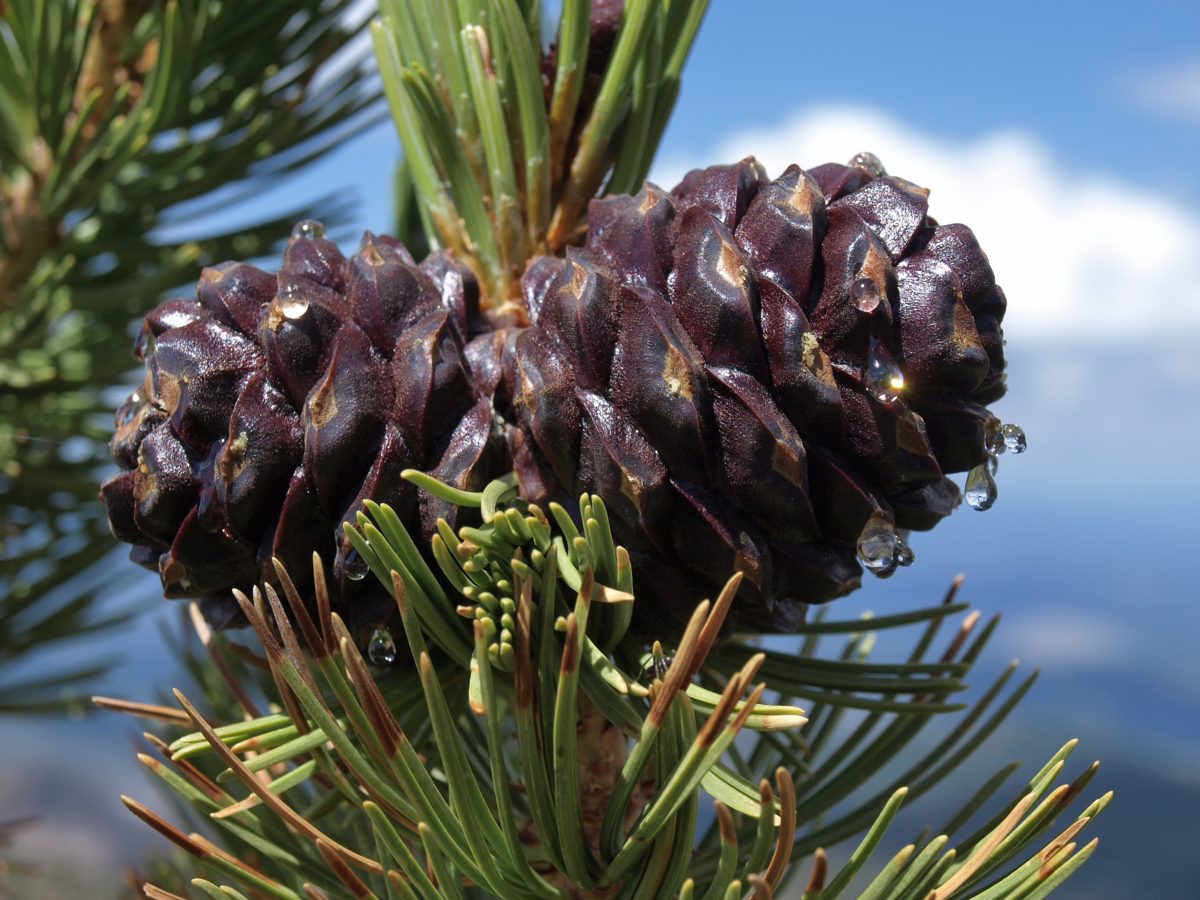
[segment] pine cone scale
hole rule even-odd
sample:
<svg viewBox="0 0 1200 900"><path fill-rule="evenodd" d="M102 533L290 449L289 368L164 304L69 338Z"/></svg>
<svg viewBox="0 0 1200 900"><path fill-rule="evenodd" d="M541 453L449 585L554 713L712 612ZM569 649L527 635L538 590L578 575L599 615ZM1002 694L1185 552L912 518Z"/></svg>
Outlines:
<svg viewBox="0 0 1200 900"><path fill-rule="evenodd" d="M879 177L831 204L831 210L842 208L852 209L873 234L879 238L894 263L909 255L915 237L927 222L929 191L895 177Z"/></svg>
<svg viewBox="0 0 1200 900"><path fill-rule="evenodd" d="M797 166L792 165L778 178L761 189L754 202L737 226L737 239L763 278L771 280L788 296L803 307L807 307L818 272L815 267L822 243L828 231L828 215L820 188L810 176Z"/></svg>
<svg viewBox="0 0 1200 900"><path fill-rule="evenodd" d="M621 313L621 328L613 355L613 369L609 392L615 404L628 411L646 436L673 469L686 478L707 478L710 471L710 451L715 433L715 425L707 411L711 409L710 388L700 353L679 325L670 308L659 295L647 290L630 291Z"/></svg>

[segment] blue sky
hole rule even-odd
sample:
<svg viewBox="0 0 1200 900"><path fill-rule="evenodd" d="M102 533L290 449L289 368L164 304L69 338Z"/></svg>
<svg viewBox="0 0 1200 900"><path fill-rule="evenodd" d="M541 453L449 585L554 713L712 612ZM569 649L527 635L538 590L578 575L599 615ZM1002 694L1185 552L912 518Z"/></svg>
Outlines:
<svg viewBox="0 0 1200 900"><path fill-rule="evenodd" d="M1194 760L1200 752L1200 598L1194 564L1200 477L1192 457L1200 442L1200 373L1196 361L1200 320L1200 3L810 3L758 0L712 0L654 176L667 182L690 165L729 161L746 152L757 152L775 174L789 161L810 166L872 148L893 171L932 188L932 213L944 221L960 218L976 230L1009 296L1010 393L997 410L1029 431L1029 453L1001 461L999 503L985 515L962 509L932 534L915 536L916 566L868 587L842 611L909 609L930 602L959 570L968 574L965 598L1006 618L986 661L993 671L1015 656L1044 670L1041 682L1006 728L998 753L1036 764L1070 735L1084 738L1083 754L1112 762L1119 797L1106 832L1117 836L1085 870L1093 872L1070 897L1193 897L1200 891L1200 867L1192 854L1160 855L1154 873L1137 872L1139 854L1197 830L1145 797L1200 798ZM343 185L359 199L355 229L390 230L390 179L399 144L386 123L339 151L307 175L260 201L279 208ZM46 744L88 738L108 749L98 757L120 789L150 796L120 737L126 725L109 720L100 726L31 725L5 747L19 762L41 758ZM124 667L110 690L147 698L172 668L150 617L137 628L141 659ZM112 798L104 808L64 758L56 776L88 793L88 809L64 804L64 819L120 822L108 837L119 847L141 834ZM7 785L0 767L0 799L35 795L41 781ZM100 858L114 851L94 826L87 832ZM1139 895L1128 890L1134 876L1158 878Z"/></svg>
<svg viewBox="0 0 1200 900"><path fill-rule="evenodd" d="M1172 116L1143 101L1145 84L1200 56L1200 6L1193 2L1016 2L836 3L714 0L689 69L679 116L670 133L671 143L704 146L717 131L772 124L782 113L810 103L851 102L879 107L914 127L948 138L967 138L998 129L1028 129L1045 138L1056 154L1081 166L1103 168L1138 183L1179 192L1200 201L1200 176L1194 163L1200 147L1196 93L1192 94L1191 115Z"/></svg>

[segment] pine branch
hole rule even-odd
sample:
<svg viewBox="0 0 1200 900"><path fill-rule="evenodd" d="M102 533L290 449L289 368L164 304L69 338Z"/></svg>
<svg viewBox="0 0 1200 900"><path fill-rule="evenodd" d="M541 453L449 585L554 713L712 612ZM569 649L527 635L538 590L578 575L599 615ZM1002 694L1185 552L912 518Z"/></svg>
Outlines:
<svg viewBox="0 0 1200 900"><path fill-rule="evenodd" d="M385 0L372 31L384 85L412 173L414 187L428 210L432 236L466 260L480 278L485 304L498 320L525 318L518 284L527 262L539 253L557 253L582 238L587 201L604 191L636 189L644 180L678 93L679 77L707 5L706 0L570 0L564 3L554 46L543 52L538 19L514 0L481 0L448 5L427 0Z"/></svg>
<svg viewBox="0 0 1200 900"><path fill-rule="evenodd" d="M733 578L715 602L701 601L669 659L660 645L646 646L614 612L635 604L624 549L614 545L602 499L585 495L577 511L544 510L517 497L509 478L467 493L411 471L406 476L440 499L478 511L477 523L453 532L443 520L432 546L432 569L388 506L372 504L346 532L372 572L394 592L411 662L405 664L386 625L373 631L365 659L354 636L321 598L326 573L314 557L317 602L301 596L281 568L282 593L269 586L238 599L261 643L269 676L257 679L288 713L263 716L232 699L250 695L220 638L202 633L226 680L205 690L219 716L211 722L179 695L194 730L161 746L168 763L142 759L189 807L209 815L232 855L225 857L130 800L132 811L194 856L207 878L281 897L301 897L309 884L331 896L696 897L770 897L813 860L806 897L833 900L864 872L902 804L937 784L988 735L1016 699L979 724L1011 672L1007 672L920 761L868 797L862 791L930 721L954 715L943 700L974 666L993 626L974 636L978 614L968 615L937 659L924 663L943 623L965 610L952 593L936 608L881 619L887 630L921 625L913 651L903 663L870 663L871 621L813 623L795 657L760 652L736 637L717 641L741 577ZM1096 767L1050 791L1075 743L1071 741L991 821L953 847L946 835L918 840L878 866L860 897L905 899L1039 896L1063 883L1093 852L1075 838L1109 803L1105 794L1055 833L1055 822L1085 788ZM947 835L974 819L1005 779L990 778L953 818ZM831 873L823 848L859 837L843 868ZM697 832L701 792L717 800L718 819L704 835ZM851 633L836 660L818 655L820 634ZM767 702L758 674L784 685L780 699ZM784 698L808 693L821 697L807 714ZM132 706L127 711L169 721L177 714ZM889 705L864 705L867 692L893 697Z"/></svg>
<svg viewBox="0 0 1200 900"><path fill-rule="evenodd" d="M47 3L20 0L6 5L0 23L0 395L0 506L0 671L6 672L42 644L124 621L124 617L84 614L101 592L96 585L67 582L108 553L111 538L95 496L98 464L107 463L109 388L122 382L130 366L127 324L146 312L163 292L192 280L197 266L263 254L314 208L307 204L266 219L253 207L260 192L349 138L378 116L377 90L369 85L369 60L348 46L363 26L348 20L349 0L241 4L183 0L167 2L75 0ZM46 684L47 692L22 694L30 686L5 673L0 682L0 709L55 708L67 686ZM312 201L334 224L346 216L346 203L327 197Z"/></svg>

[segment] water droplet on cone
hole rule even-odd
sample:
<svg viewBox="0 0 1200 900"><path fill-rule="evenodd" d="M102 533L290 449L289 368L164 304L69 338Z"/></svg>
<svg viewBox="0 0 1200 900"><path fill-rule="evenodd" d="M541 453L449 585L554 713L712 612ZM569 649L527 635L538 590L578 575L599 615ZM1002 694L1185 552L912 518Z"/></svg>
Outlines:
<svg viewBox="0 0 1200 900"><path fill-rule="evenodd" d="M197 523L208 532L219 532L224 525L216 497L216 489L211 484L206 486L201 490L197 504Z"/></svg>
<svg viewBox="0 0 1200 900"><path fill-rule="evenodd" d="M356 550L351 549L345 556L343 570L346 578L351 581L360 581L365 578L369 570L369 566L365 559L360 556Z"/></svg>
<svg viewBox="0 0 1200 900"><path fill-rule="evenodd" d="M379 667L389 666L394 663L397 657L397 649L392 633L388 628L381 626L374 629L368 643L367 654L371 663Z"/></svg>
<svg viewBox="0 0 1200 900"><path fill-rule="evenodd" d="M969 471L964 490L964 499L974 510L983 511L989 509L995 502L998 492L996 483L987 464L979 464Z"/></svg>
<svg viewBox="0 0 1200 900"><path fill-rule="evenodd" d="M135 390L118 409L116 415L116 426L119 428L128 425L135 417L142 401L140 396Z"/></svg>
<svg viewBox="0 0 1200 900"><path fill-rule="evenodd" d="M278 290L277 302L280 313L287 319L294 320L302 318L310 310L310 302L303 289L294 284L285 284Z"/></svg>
<svg viewBox="0 0 1200 900"><path fill-rule="evenodd" d="M881 177L887 174L886 170L878 156L872 153L864 151L856 154L848 163L850 166L859 168L863 170L873 177Z"/></svg>
<svg viewBox="0 0 1200 900"><path fill-rule="evenodd" d="M315 239L324 238L326 231L325 226L320 221L313 219L305 219L297 222L292 231L291 236L294 239L304 238L305 239Z"/></svg>
<svg viewBox="0 0 1200 900"><path fill-rule="evenodd" d="M153 355L155 348L155 339L148 329L143 329L135 340L134 353L137 359L142 360Z"/></svg>
<svg viewBox="0 0 1200 900"><path fill-rule="evenodd" d="M992 457L996 457L1007 449L1000 421L996 419L990 419L985 425L983 441L985 451Z"/></svg>
<svg viewBox="0 0 1200 900"><path fill-rule="evenodd" d="M1025 434L1022 428L1015 424L1009 423L1003 425L1001 429L1004 443L1009 451L1015 454L1023 453L1027 448L1027 442Z"/></svg>
<svg viewBox="0 0 1200 900"><path fill-rule="evenodd" d="M878 308L881 301L881 292L874 280L864 277L856 280L851 289L851 298L855 305L861 312L869 314L874 312Z"/></svg>
<svg viewBox="0 0 1200 900"><path fill-rule="evenodd" d="M904 375L882 342L873 336L870 339L868 358L863 377L864 385L869 393L881 402L888 403L894 402L899 397L904 385Z"/></svg>
<svg viewBox="0 0 1200 900"><path fill-rule="evenodd" d="M876 514L869 519L860 536L857 546L858 557L863 566L878 577L886 577L894 572L897 566L896 551L898 539L893 524L882 515Z"/></svg>

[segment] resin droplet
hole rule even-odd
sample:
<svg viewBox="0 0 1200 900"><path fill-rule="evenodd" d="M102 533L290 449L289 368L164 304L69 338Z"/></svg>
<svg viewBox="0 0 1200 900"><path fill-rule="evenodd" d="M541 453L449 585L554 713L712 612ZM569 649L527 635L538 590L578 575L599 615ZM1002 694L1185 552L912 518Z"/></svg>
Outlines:
<svg viewBox="0 0 1200 900"><path fill-rule="evenodd" d="M1020 426L1009 423L1002 426L1001 430L1004 443L1009 451L1015 454L1023 453L1027 448L1027 443L1025 434L1023 430Z"/></svg>
<svg viewBox="0 0 1200 900"><path fill-rule="evenodd" d="M989 509L994 503L997 497L997 485L986 464L981 464L976 466L969 472L964 489L964 497L967 503L974 509L980 511Z"/></svg>
<svg viewBox="0 0 1200 900"><path fill-rule="evenodd" d="M375 628L370 637L367 650L368 657L371 663L379 667L389 666L394 663L397 657L397 648L391 631L383 626Z"/></svg>
<svg viewBox="0 0 1200 900"><path fill-rule="evenodd" d="M309 239L315 239L324 238L326 231L325 227L320 221L313 219L304 219L297 223L292 230L291 238L296 239L302 238Z"/></svg>
<svg viewBox="0 0 1200 900"><path fill-rule="evenodd" d="M897 565L896 554L897 543L899 539L891 522L882 515L876 514L869 519L859 538L857 546L858 557L863 566L879 577L885 577L893 573Z"/></svg>
<svg viewBox="0 0 1200 900"><path fill-rule="evenodd" d="M873 177L881 177L887 175L886 170L878 156L869 152L860 152L849 161L848 165L859 168L863 170Z"/></svg>
<svg viewBox="0 0 1200 900"><path fill-rule="evenodd" d="M873 279L863 277L856 280L851 288L851 298L857 308L862 312L868 314L873 312L878 308L881 301L881 291Z"/></svg>
<svg viewBox="0 0 1200 900"><path fill-rule="evenodd" d="M279 289L277 302L280 313L286 318L292 320L300 319L309 311L310 302L303 289L294 284L285 284Z"/></svg>
<svg viewBox="0 0 1200 900"><path fill-rule="evenodd" d="M870 340L868 357L863 379L867 391L878 400L885 403L890 403L898 399L904 386L904 375L882 342L872 336Z"/></svg>
<svg viewBox="0 0 1200 900"><path fill-rule="evenodd" d="M990 419L985 425L983 442L985 451L993 458L1004 452L1007 448L1000 421L996 419Z"/></svg>
<svg viewBox="0 0 1200 900"><path fill-rule="evenodd" d="M998 456L989 456L986 463L990 474L994 477L997 474L999 466L999 461Z"/></svg>
<svg viewBox="0 0 1200 900"><path fill-rule="evenodd" d="M915 554L912 550L901 538L897 537L896 544L895 560L898 566L907 567L912 565L915 561Z"/></svg>

